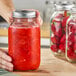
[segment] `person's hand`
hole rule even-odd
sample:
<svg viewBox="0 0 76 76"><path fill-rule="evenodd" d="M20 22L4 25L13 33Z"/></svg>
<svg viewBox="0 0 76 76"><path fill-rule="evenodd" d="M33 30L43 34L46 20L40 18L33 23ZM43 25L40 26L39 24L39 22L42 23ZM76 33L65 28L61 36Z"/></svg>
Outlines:
<svg viewBox="0 0 76 76"><path fill-rule="evenodd" d="M40 25L41 26L43 22L42 17L41 19L40 12L38 10L32 9L22 9L25 10L31 10L36 12L36 23ZM12 22L12 17L11 20Z"/></svg>
<svg viewBox="0 0 76 76"><path fill-rule="evenodd" d="M37 23L40 25L42 25L43 21L41 17L40 18L40 14L39 11L35 10L37 15Z"/></svg>
<svg viewBox="0 0 76 76"><path fill-rule="evenodd" d="M12 60L10 56L9 57L6 50L0 49L0 68L10 71L13 71L13 65L12 62L11 64Z"/></svg>
<svg viewBox="0 0 76 76"><path fill-rule="evenodd" d="M12 22L9 20L13 18L11 16L13 11L15 10L12 0L0 0L0 8L1 6L0 11L0 15L10 24ZM36 22L40 25L42 25L43 22L40 16L40 14L37 10L33 9L29 9L29 10L33 10L36 11L37 15L37 21Z"/></svg>
<svg viewBox="0 0 76 76"><path fill-rule="evenodd" d="M11 17L12 10L13 12L14 10L14 6L12 0L0 0L0 16L1 16L10 24L9 18Z"/></svg>

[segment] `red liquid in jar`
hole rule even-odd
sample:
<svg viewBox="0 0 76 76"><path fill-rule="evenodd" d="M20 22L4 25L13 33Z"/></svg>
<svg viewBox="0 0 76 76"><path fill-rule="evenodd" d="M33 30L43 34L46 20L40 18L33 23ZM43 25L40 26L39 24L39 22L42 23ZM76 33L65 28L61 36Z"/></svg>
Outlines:
<svg viewBox="0 0 76 76"><path fill-rule="evenodd" d="M17 70L33 70L38 68L40 63L40 27L39 26L35 27L37 26L31 27L26 27L28 28L24 27L20 28L18 26L18 28L11 26L10 26L8 30L8 33L9 37L8 35L9 41L8 39L9 43L9 55L12 57L13 61L12 63L14 64L14 69Z"/></svg>

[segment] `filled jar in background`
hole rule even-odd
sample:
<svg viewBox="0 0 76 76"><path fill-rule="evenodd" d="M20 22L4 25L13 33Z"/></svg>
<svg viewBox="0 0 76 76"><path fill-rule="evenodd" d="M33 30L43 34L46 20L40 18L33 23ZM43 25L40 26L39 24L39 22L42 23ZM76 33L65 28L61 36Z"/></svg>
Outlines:
<svg viewBox="0 0 76 76"><path fill-rule="evenodd" d="M74 4L66 1L67 2L59 2L55 4L55 10L51 18L50 25L51 29L50 27L50 36L51 44L50 48L51 50L55 56L64 56L65 55L66 41L66 22L69 17L71 14L70 10L73 6L74 8Z"/></svg>
<svg viewBox="0 0 76 76"><path fill-rule="evenodd" d="M69 18L67 22L66 33L66 57L68 61L72 62L76 62L76 7L75 7L73 8L72 8L71 12L72 12L70 17Z"/></svg>

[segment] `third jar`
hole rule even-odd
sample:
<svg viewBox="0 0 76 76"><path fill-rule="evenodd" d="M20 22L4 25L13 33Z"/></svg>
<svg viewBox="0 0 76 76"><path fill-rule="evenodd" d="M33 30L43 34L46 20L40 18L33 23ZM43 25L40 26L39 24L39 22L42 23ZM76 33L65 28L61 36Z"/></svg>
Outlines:
<svg viewBox="0 0 76 76"><path fill-rule="evenodd" d="M72 13L70 17L67 22L66 33L66 57L68 61L72 62L76 62L76 7L74 8L72 8L71 12L72 10Z"/></svg>

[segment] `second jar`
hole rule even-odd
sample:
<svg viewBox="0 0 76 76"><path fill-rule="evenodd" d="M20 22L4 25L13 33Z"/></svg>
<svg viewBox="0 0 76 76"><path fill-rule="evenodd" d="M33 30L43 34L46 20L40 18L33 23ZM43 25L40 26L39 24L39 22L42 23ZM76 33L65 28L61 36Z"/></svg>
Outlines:
<svg viewBox="0 0 76 76"><path fill-rule="evenodd" d="M51 26L50 30L50 34L51 38L50 37L51 41L51 47L50 48L54 55L57 56L64 56L65 50L66 34L66 22L70 15L71 14L70 11L71 8L75 6L74 5L73 3L65 2L61 3L63 2L58 2L60 3L56 3L55 6L55 11L51 18L51 20L50 25L51 23L50 27Z"/></svg>

